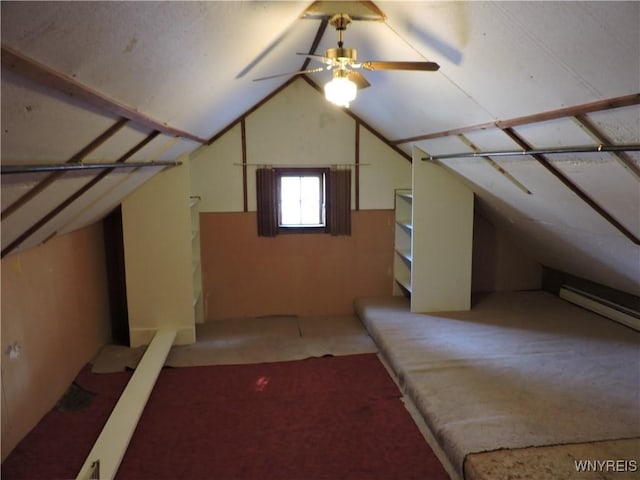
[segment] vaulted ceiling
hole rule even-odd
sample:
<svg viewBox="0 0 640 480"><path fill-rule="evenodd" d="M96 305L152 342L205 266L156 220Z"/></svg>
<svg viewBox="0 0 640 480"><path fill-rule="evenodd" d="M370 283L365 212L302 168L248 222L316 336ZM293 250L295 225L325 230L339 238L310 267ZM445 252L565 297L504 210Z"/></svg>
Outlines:
<svg viewBox="0 0 640 480"><path fill-rule="evenodd" d="M345 47L357 48L359 60L434 61L440 65L438 72L362 71L372 86L361 90L349 109L403 152L410 153L414 144L433 156L467 152L640 144L640 2L387 2L201 2L2 2L2 165L169 162L209 141L290 79L287 75L257 82L253 79L321 65L295 53L321 53L337 44L337 33L327 22L330 13L350 13L354 19L344 34ZM597 152L441 159L437 161L461 175L477 193L479 211L497 225L512 232L539 262L640 295L640 156L637 151L609 152ZM162 169L162 165L144 168L2 175L2 256L39 244L56 233L67 232L99 220L125 195ZM331 77L328 71L307 74L307 79L320 87Z"/></svg>

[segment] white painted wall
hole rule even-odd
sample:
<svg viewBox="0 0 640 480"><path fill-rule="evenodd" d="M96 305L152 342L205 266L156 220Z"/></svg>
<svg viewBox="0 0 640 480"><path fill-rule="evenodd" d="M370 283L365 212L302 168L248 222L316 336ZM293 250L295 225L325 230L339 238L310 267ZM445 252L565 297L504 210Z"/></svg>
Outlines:
<svg viewBox="0 0 640 480"><path fill-rule="evenodd" d="M360 162L368 165L360 168L360 207L366 209L394 209L394 189L411 189L411 163L401 156L391 151L387 145L365 128L360 127Z"/></svg>
<svg viewBox="0 0 640 480"><path fill-rule="evenodd" d="M220 212L231 211L243 211L242 174L242 167L235 165L242 163L241 134L241 128L239 123L210 146L200 148L191 155L190 170L191 194L201 197L199 207L201 212L214 211Z"/></svg>
<svg viewBox="0 0 640 480"><path fill-rule="evenodd" d="M193 308L191 233L191 224L189 204L189 160L185 158L182 166L169 169L159 173L123 200L122 207L127 295L131 347L149 343L158 328L172 328L177 330L176 345L195 342L195 324Z"/></svg>
<svg viewBox="0 0 640 480"><path fill-rule="evenodd" d="M473 242L473 192L454 175L440 166L420 160L427 154L415 147L413 157L413 180L412 283L411 310L417 312L430 312L460 310L468 310L471 306L472 250Z"/></svg>
<svg viewBox="0 0 640 480"><path fill-rule="evenodd" d="M356 138L356 121L340 109L326 102L323 96L302 79L294 82L246 118L246 136L247 158L247 183L248 211L256 211L255 178L255 165L329 166L333 164L355 164ZM201 212L243 211L242 188L242 167L238 165L242 162L241 126L237 124L210 146L201 148L192 155L191 170L191 194L201 196ZM364 127L360 126L360 162L369 165L360 167L360 209L393 209L393 193L395 188L409 188L411 183L411 163L388 146ZM352 208L355 208L355 173L352 177Z"/></svg>
<svg viewBox="0 0 640 480"><path fill-rule="evenodd" d="M277 165L281 164L297 166L312 165L329 166L333 164L355 163L355 122L338 108L330 104L314 89L302 80L298 80L266 103L247 118L247 163L262 165L266 164ZM255 168L248 171L248 203L250 212L256 210ZM355 199L352 194L352 207Z"/></svg>

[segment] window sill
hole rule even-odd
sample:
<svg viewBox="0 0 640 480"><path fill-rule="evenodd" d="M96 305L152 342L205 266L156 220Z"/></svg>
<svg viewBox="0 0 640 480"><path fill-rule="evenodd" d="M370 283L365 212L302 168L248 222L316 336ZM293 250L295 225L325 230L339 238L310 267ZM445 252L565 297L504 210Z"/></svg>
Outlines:
<svg viewBox="0 0 640 480"><path fill-rule="evenodd" d="M324 234L329 232L326 226L308 227L294 227L278 226L278 234Z"/></svg>

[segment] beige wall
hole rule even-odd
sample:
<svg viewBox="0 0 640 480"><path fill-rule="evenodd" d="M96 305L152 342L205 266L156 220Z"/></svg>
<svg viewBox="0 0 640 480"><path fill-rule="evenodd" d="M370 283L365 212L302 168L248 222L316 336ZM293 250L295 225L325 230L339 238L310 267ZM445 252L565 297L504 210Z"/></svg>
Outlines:
<svg viewBox="0 0 640 480"><path fill-rule="evenodd" d="M286 313L303 315L320 314L346 314L352 312L355 296L390 295L392 291L393 225L394 189L411 186L411 163L340 109L330 104L303 79L294 82L247 117L245 123L246 161L251 167L247 168L247 213L243 213L243 182L242 163L242 134L240 125L235 126L210 146L201 148L190 157L191 194L201 196L200 209L201 251L205 320ZM258 238L256 228L255 164L308 166L356 163L356 144L359 149L359 160L363 165L359 170L359 211L353 211L353 234L349 237L334 237L325 234L281 235L275 238ZM356 173L352 177L352 209L356 206Z"/></svg>
<svg viewBox="0 0 640 480"><path fill-rule="evenodd" d="M233 318L281 314L309 315L332 314L351 314L353 310L353 299L358 296L391 295L393 251L393 210L369 210L353 212L351 236L336 236L309 234L285 234L270 238L257 236L256 213L205 213L200 215L201 242L205 247L202 252L203 284L206 321Z"/></svg>
<svg viewBox="0 0 640 480"><path fill-rule="evenodd" d="M330 165L338 163L355 163L356 141L356 121L340 109L326 102L323 96L303 80L297 80L246 118L245 126L247 173L248 211L256 211L255 176L255 165ZM191 155L190 169L191 181L191 193L201 197L200 212L243 212L243 195L242 148L241 126L237 124L210 146L200 148ZM360 169L360 209L394 209L394 189L411 187L411 163L388 146L364 127L359 126L359 160L363 165ZM353 174L352 204L355 209L355 174Z"/></svg>
<svg viewBox="0 0 640 480"><path fill-rule="evenodd" d="M43 245L2 259L2 297L1 310L2 332L2 457L3 461L15 446L55 404L81 369L110 339L110 325L102 224L98 224L64 235L55 237ZM19 358L11 359L6 353L7 346L15 344L19 346Z"/></svg>
<svg viewBox="0 0 640 480"><path fill-rule="evenodd" d="M386 295L392 293L393 223L394 189L412 187L412 164L342 110L331 105L302 79L295 81L247 117L245 123L248 213L255 212L255 165L273 164L318 165L355 162L356 144L359 150L359 213L354 211L354 225L361 222L351 239L338 239L325 235L290 235L267 239L256 238L255 215L239 214L243 211L242 136L241 125L237 124L210 146L201 147L190 156L190 194L200 196L203 294L205 305L205 320L277 313L349 313L354 295ZM520 255L507 237L482 224L478 233L474 233L474 249L484 252L473 263L473 291L539 288L538 265ZM338 281L325 286L323 282L337 273L359 284L346 287ZM350 268L356 264L363 270L367 264L367 275L351 274ZM465 271L470 275L472 258L467 254L468 267ZM471 231L473 220L469 217L465 232ZM376 212L364 221L364 211ZM355 209L355 174L352 204ZM372 244L381 250L373 253Z"/></svg>

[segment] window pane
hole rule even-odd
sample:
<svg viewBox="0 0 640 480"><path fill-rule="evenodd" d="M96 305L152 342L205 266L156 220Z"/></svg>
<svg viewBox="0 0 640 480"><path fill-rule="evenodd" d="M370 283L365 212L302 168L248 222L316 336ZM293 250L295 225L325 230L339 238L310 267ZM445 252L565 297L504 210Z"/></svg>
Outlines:
<svg viewBox="0 0 640 480"><path fill-rule="evenodd" d="M301 177L301 215L300 220L302 224L309 225L318 225L321 223L320 218L320 181L319 177Z"/></svg>
<svg viewBox="0 0 640 480"><path fill-rule="evenodd" d="M322 211L323 193L322 179L321 175L316 174L308 176L296 175L280 176L280 226L324 226L324 215Z"/></svg>
<svg viewBox="0 0 640 480"><path fill-rule="evenodd" d="M281 177L281 223L284 225L294 225L300 223L301 208L300 201L300 185L301 187L300 177Z"/></svg>

